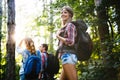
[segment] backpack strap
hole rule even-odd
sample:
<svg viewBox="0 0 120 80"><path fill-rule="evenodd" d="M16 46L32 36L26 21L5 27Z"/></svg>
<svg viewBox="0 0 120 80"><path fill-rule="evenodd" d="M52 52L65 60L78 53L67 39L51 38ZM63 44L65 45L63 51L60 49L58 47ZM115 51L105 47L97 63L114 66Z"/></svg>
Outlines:
<svg viewBox="0 0 120 80"><path fill-rule="evenodd" d="M45 52L41 54L42 64L43 69L45 69L47 66L47 53Z"/></svg>
<svg viewBox="0 0 120 80"><path fill-rule="evenodd" d="M29 51L27 50L25 51L29 58L30 54L31 55Z"/></svg>
<svg viewBox="0 0 120 80"><path fill-rule="evenodd" d="M36 55L40 57L41 59L41 55L39 54L41 54L39 50L37 50L36 53Z"/></svg>
<svg viewBox="0 0 120 80"><path fill-rule="evenodd" d="M25 51L25 52L28 56L29 58L31 55L30 51L26 50ZM22 58L23 65L26 61L26 59L24 62Z"/></svg>
<svg viewBox="0 0 120 80"><path fill-rule="evenodd" d="M48 53L46 51L44 55L45 57L45 67L46 69L47 65Z"/></svg>

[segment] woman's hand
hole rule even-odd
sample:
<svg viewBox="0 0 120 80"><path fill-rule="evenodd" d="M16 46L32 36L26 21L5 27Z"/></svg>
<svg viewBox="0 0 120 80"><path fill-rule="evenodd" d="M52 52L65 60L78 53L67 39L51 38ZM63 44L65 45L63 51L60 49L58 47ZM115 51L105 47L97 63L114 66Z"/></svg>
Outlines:
<svg viewBox="0 0 120 80"><path fill-rule="evenodd" d="M58 30L56 34L57 39L58 37L58 35L59 37L61 33L65 31L63 30Z"/></svg>
<svg viewBox="0 0 120 80"><path fill-rule="evenodd" d="M65 31L63 30L58 30L56 34L56 37L61 41L64 43L66 39L63 37L59 35L63 32Z"/></svg>

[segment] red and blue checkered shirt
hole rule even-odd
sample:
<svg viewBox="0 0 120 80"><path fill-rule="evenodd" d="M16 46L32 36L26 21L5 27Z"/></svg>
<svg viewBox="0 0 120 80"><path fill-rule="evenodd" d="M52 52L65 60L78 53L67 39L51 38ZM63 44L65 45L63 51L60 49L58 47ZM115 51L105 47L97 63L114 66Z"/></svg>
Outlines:
<svg viewBox="0 0 120 80"><path fill-rule="evenodd" d="M76 33L76 29L74 24L70 23L68 23L66 27L65 25L65 29L64 27L66 33L64 35L65 40L66 38L65 43L65 44L70 45L68 44L73 45L74 45L75 41ZM62 46L64 43L61 41L59 41L59 46ZM62 29L63 29L63 28L62 27Z"/></svg>

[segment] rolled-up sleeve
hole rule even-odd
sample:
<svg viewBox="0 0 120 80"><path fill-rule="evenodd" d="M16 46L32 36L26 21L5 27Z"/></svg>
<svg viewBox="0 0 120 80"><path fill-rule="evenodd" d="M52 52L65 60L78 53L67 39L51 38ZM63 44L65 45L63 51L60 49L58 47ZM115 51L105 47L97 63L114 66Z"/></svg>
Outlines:
<svg viewBox="0 0 120 80"><path fill-rule="evenodd" d="M71 23L69 23L66 28L67 32L67 37L64 39L66 39L65 43L68 44L73 45L75 42L75 25Z"/></svg>
<svg viewBox="0 0 120 80"><path fill-rule="evenodd" d="M24 50L18 46L16 49L17 53L22 54L23 54Z"/></svg>

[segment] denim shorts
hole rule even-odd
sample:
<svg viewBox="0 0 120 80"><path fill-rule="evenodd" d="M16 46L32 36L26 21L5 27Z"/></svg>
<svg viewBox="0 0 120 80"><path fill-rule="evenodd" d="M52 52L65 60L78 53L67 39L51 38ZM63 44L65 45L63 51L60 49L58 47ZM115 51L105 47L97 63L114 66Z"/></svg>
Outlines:
<svg viewBox="0 0 120 80"><path fill-rule="evenodd" d="M72 64L76 64L77 62L77 56L74 54L69 53L65 53L61 55L62 64L68 64L66 63Z"/></svg>

